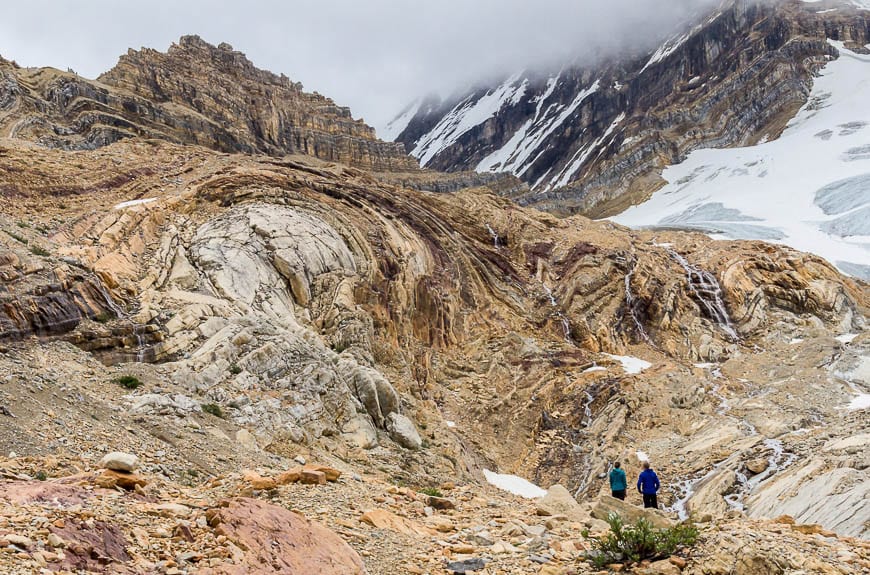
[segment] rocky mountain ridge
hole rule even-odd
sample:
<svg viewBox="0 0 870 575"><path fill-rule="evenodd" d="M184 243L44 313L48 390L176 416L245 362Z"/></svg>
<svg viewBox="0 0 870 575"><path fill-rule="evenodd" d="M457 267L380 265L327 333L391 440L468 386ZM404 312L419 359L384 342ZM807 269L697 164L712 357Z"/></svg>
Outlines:
<svg viewBox="0 0 870 575"><path fill-rule="evenodd" d="M205 146L224 152L259 153L277 156L299 153L380 171L416 169L416 162L406 156L400 146L378 140L372 128L352 118L349 110L322 96L304 92L300 84L257 68L241 53L224 43L214 47L196 36L184 36L165 53L151 49L131 50L110 70L93 82L74 74L46 68L22 69L0 59L0 131L4 136L37 142L43 145L65 149L94 149L128 137L154 138Z"/></svg>
<svg viewBox="0 0 870 575"><path fill-rule="evenodd" d="M497 86L480 88L443 102L426 101L397 120L398 141L426 167L443 170L509 171L527 182L531 189L519 197L518 202L561 214L613 215L644 198L661 185L660 170L699 148L741 146L776 137L807 97L814 73L828 58L838 55L826 39L839 40L860 51L870 40L870 14L864 5L847 2L806 3L800 0L773 2L725 1L711 14L705 15L688 31L674 35L651 54L562 69L551 74L519 72Z"/></svg>

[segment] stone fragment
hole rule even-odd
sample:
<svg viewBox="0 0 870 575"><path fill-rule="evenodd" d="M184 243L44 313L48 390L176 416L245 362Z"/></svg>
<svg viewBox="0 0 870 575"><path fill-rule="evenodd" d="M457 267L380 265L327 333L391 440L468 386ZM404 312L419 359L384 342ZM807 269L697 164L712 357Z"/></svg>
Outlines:
<svg viewBox="0 0 870 575"><path fill-rule="evenodd" d="M543 516L563 516L568 518L569 520L581 522L588 518L588 514L584 512L582 507L565 487L557 484L550 487L545 495L537 500L536 507L537 514Z"/></svg>
<svg viewBox="0 0 870 575"><path fill-rule="evenodd" d="M409 535L431 535L433 532L411 520L397 515L387 510L381 509L366 511L360 518L361 521L377 528L390 530Z"/></svg>
<svg viewBox="0 0 870 575"><path fill-rule="evenodd" d="M434 496L428 496L427 502L429 506L435 509L442 510L446 510L455 509L456 505L453 501L447 498Z"/></svg>
<svg viewBox="0 0 870 575"><path fill-rule="evenodd" d="M668 560L674 565L681 569L681 570L685 568L688 562L683 558L678 556L670 556Z"/></svg>
<svg viewBox="0 0 870 575"><path fill-rule="evenodd" d="M134 490L136 486L143 487L147 484L147 480L138 474L115 471L110 469L105 469L101 474L94 479L94 484L101 488L112 489L118 487L130 491Z"/></svg>
<svg viewBox="0 0 870 575"><path fill-rule="evenodd" d="M121 452L112 452L105 455L99 462L99 466L106 469L125 472L133 472L138 468L139 462L138 457L132 454Z"/></svg>
<svg viewBox="0 0 870 575"><path fill-rule="evenodd" d="M386 419L386 427L392 439L401 446L413 450L419 450L422 446L422 440L413 423L410 419L396 412L391 412Z"/></svg>
<svg viewBox="0 0 870 575"><path fill-rule="evenodd" d="M246 471L243 475L243 480L247 482L253 489L262 490L274 489L277 485L276 480L272 478L263 477L259 474L253 471Z"/></svg>
<svg viewBox="0 0 870 575"><path fill-rule="evenodd" d="M769 465L769 460L763 457L759 457L751 460L745 463L745 467L753 474L757 474L761 473L765 471Z"/></svg>
<svg viewBox="0 0 870 575"><path fill-rule="evenodd" d="M611 513L615 513L621 517L627 523L633 523L642 518L646 518L656 527L663 528L672 527L674 522L657 509L645 509L612 497L608 495L598 497L592 508L592 516L601 520L606 520Z"/></svg>
<svg viewBox="0 0 870 575"><path fill-rule="evenodd" d="M303 471L309 471L322 472L325 476L327 481L331 482L335 482L341 477L341 473L339 470L323 465L310 464L304 466Z"/></svg>
<svg viewBox="0 0 870 575"><path fill-rule="evenodd" d="M276 483L279 485L285 485L297 482L301 479L302 471L302 467L295 467L290 469L279 474L276 478Z"/></svg>
<svg viewBox="0 0 870 575"><path fill-rule="evenodd" d="M303 469L300 478L300 482L304 484L325 485L327 481L325 472L307 469Z"/></svg>
<svg viewBox="0 0 870 575"><path fill-rule="evenodd" d="M449 562L446 566L447 570L451 571L456 574L463 574L481 570L485 567L488 560L483 558L471 558L460 561Z"/></svg>

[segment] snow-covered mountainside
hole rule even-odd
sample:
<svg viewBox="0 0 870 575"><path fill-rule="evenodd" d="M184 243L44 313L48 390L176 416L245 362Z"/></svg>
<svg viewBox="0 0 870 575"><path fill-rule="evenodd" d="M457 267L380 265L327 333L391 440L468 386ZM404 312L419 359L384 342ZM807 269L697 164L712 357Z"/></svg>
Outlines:
<svg viewBox="0 0 870 575"><path fill-rule="evenodd" d="M509 76L496 86L484 86L441 102L429 100L404 110L381 135L395 136L424 167L446 171L510 172L528 183L531 190L515 199L522 203L562 214L580 212L595 216L613 215L640 201L663 184L659 172L697 149L748 145L778 137L794 114L806 103L815 72L837 53L826 39L842 40L848 48L856 50L870 41L870 0L842 0L759 2L751 0L726 0L712 12L692 17L690 23L648 53L628 55L591 65L567 65L550 73L524 72Z"/></svg>
<svg viewBox="0 0 870 575"><path fill-rule="evenodd" d="M784 243L800 250L819 254L837 265L844 272L870 280L870 57L845 49L842 43L831 41L841 56L827 65L816 80L809 100L777 140L746 148L697 150L680 164L667 168L663 174L668 183L648 201L612 219L629 226L696 228L724 238L760 238Z"/></svg>

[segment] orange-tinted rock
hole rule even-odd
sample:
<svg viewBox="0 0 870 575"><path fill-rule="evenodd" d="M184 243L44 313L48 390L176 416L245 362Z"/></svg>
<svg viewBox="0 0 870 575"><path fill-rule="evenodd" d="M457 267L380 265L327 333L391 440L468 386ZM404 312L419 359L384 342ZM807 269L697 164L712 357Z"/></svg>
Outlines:
<svg viewBox="0 0 870 575"><path fill-rule="evenodd" d="M208 516L217 534L225 536L243 550L242 563L198 570L201 575L260 575L280 573L289 573L331 575L364 575L368 572L358 554L337 535L325 527L288 510L257 500L241 498L221 502L221 507L210 510Z"/></svg>
<svg viewBox="0 0 870 575"><path fill-rule="evenodd" d="M300 479L301 483L306 484L310 484L321 485L327 483L326 474L321 471L317 471L313 470L303 469L301 475Z"/></svg>
<svg viewBox="0 0 870 575"><path fill-rule="evenodd" d="M118 487L128 490L134 490L136 486L143 487L147 484L147 480L140 475L133 473L127 473L107 469L94 479L94 484L99 487L110 489Z"/></svg>
<svg viewBox="0 0 870 575"><path fill-rule="evenodd" d="M296 467L288 470L280 474L276 478L276 483L279 485L286 485L292 483L298 482L300 480L302 473L302 468Z"/></svg>
<svg viewBox="0 0 870 575"><path fill-rule="evenodd" d="M277 483L275 479L271 478L263 477L257 473L252 471L248 471L243 474L243 480L247 482L253 489L262 490L273 489L277 487Z"/></svg>
<svg viewBox="0 0 870 575"><path fill-rule="evenodd" d="M330 467L322 465L310 464L309 465L305 465L303 469L307 471L318 471L324 473L327 481L334 482L338 480L341 475L340 471Z"/></svg>

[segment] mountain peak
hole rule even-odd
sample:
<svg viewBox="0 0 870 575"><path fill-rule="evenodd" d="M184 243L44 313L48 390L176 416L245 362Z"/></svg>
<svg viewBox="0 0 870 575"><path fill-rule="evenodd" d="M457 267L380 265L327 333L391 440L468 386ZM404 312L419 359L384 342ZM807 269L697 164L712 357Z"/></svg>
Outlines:
<svg viewBox="0 0 870 575"><path fill-rule="evenodd" d="M3 107L10 112L0 117L0 127L15 126L14 137L33 140L46 146L76 149L100 147L135 135L181 143L202 145L224 152L257 153L278 156L301 154L378 171L408 170L418 166L399 145L378 140L372 127L352 117L350 110L317 93L307 93L288 77L257 68L245 55L224 42L215 46L195 35L183 36L165 52L149 48L131 50L119 58L117 65L94 81L45 68L39 75L11 70L8 74L15 89L9 91L10 102Z"/></svg>

